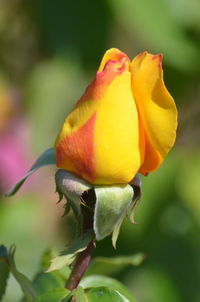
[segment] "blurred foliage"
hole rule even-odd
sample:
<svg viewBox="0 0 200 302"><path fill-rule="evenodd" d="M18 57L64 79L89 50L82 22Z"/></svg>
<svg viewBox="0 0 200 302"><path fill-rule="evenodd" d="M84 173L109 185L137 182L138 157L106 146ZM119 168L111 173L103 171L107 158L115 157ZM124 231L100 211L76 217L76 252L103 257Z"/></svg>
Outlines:
<svg viewBox="0 0 200 302"><path fill-rule="evenodd" d="M199 171L200 161L200 6L200 0L122 0L103 0L99 1L87 0L61 0L57 1L47 0L0 0L0 99L5 93L5 87L10 97L10 106L1 105L9 101L5 98L1 103L0 110L4 109L5 127L0 128L0 145L8 136L13 138L9 148L19 156L12 157L12 165L8 167L5 162L0 168L0 190L4 193L3 183L8 174L8 168L13 179L6 185L12 186L19 174L18 162L24 160L23 172L31 166L33 157L53 145L57 132L65 117L95 73L101 57L105 50L110 47L118 47L132 58L139 52L144 51L164 53L164 76L169 90L175 98L179 111L179 124L177 144L160 169L143 179L143 198L136 214L137 226L128 222L124 224L117 245L117 250L113 250L109 238L97 244L95 256L131 255L142 251L146 255L146 259L140 267L127 266L121 271L113 271L112 275L128 287L140 302L153 302L157 301L168 302L200 302L200 239L199 235L200 223L200 175ZM0 237L3 244L10 245L14 242L18 248L17 261L19 268L31 278L38 269L41 255L48 245L63 246L70 238L73 227L70 220L61 219L62 211L61 207L55 205L57 200L53 178L54 170L47 169L42 174L32 178L21 193L15 198L9 200L2 197L0 201ZM8 282L9 286L2 302L12 302L20 300L20 292L15 281L10 277Z"/></svg>

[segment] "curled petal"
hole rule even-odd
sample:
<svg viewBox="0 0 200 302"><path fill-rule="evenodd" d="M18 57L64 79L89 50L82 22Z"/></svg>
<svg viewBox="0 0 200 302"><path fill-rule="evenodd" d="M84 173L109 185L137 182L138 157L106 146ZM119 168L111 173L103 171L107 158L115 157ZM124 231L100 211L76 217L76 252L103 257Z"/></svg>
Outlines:
<svg viewBox="0 0 200 302"><path fill-rule="evenodd" d="M107 50L103 57L100 65L98 70L99 72L103 71L107 62L110 61L120 62L122 60L126 61L129 65L130 61L127 55L118 49L116 48L112 48L108 50Z"/></svg>
<svg viewBox="0 0 200 302"><path fill-rule="evenodd" d="M142 158L142 164L139 172L146 174L158 168L166 155L174 143L176 134L177 122L177 110L173 99L166 88L163 80L162 59L162 55L154 55L144 52L134 58L130 65L132 77L132 89L134 98L138 108L140 123L140 146Z"/></svg>

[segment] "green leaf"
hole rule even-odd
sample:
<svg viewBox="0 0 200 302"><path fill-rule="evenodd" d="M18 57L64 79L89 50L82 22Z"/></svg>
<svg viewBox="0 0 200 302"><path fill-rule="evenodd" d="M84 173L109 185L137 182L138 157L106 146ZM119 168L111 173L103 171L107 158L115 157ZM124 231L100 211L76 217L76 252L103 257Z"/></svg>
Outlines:
<svg viewBox="0 0 200 302"><path fill-rule="evenodd" d="M53 289L64 287L65 283L65 280L60 277L59 274L55 274L58 272L44 273L41 272L36 275L33 282L33 285L37 295L38 296L44 295L47 292L55 290ZM26 302L26 299L24 298L20 301L22 302Z"/></svg>
<svg viewBox="0 0 200 302"><path fill-rule="evenodd" d="M83 288L80 286L78 288L73 291L73 294L75 297L76 302L88 302L86 295Z"/></svg>
<svg viewBox="0 0 200 302"><path fill-rule="evenodd" d="M41 272L36 275L33 282L34 287L38 295L44 294L46 292L54 289L60 287L64 287L65 281L60 275L55 272L47 273Z"/></svg>
<svg viewBox="0 0 200 302"><path fill-rule="evenodd" d="M107 287L110 289L118 291L121 294L127 299L128 299L127 301L133 302L137 302L137 301L129 290L120 282L119 281L109 277L98 275L93 275L84 278L81 280L80 285L81 286L85 289L92 287L98 287L100 286ZM94 300L95 302L97 301L95 300Z"/></svg>
<svg viewBox="0 0 200 302"><path fill-rule="evenodd" d="M49 267L51 263L51 260L57 256L58 252L58 250L57 249L49 248L50 249L46 250L42 256L41 261L41 271L39 274L49 275L50 273L46 273L46 271ZM69 276L71 272L71 269L68 267L64 267L64 268L58 271L56 271L53 273L51 273L53 275L59 276L62 279L66 281ZM34 278L34 282L37 276L37 274L36 277ZM58 287L62 287L60 286L55 286Z"/></svg>
<svg viewBox="0 0 200 302"><path fill-rule="evenodd" d="M36 161L34 164L24 177L23 177L17 182L15 186L14 185L6 195L8 197L13 195L18 191L25 181L32 173L36 171L40 168L44 166L49 165L56 164L55 153L53 148L49 148L48 150L44 151Z"/></svg>
<svg viewBox="0 0 200 302"><path fill-rule="evenodd" d="M69 290L62 288L58 288L44 294L44 295L38 297L35 301L36 302L59 302L70 301L71 294ZM69 298L70 299L65 299L65 298Z"/></svg>
<svg viewBox="0 0 200 302"><path fill-rule="evenodd" d="M117 291L106 287L97 287L95 288L88 289L86 290L87 300L89 302L130 302L130 301Z"/></svg>
<svg viewBox="0 0 200 302"><path fill-rule="evenodd" d="M113 275L119 272L128 266L137 266L141 264L143 262L145 255L141 253L139 253L134 255L128 256L122 256L110 258L102 257L98 257L93 259L86 273L88 275L96 274L105 275Z"/></svg>
<svg viewBox="0 0 200 302"><path fill-rule="evenodd" d="M8 256L8 252L6 247L4 245L0 245L0 259L3 259L7 257Z"/></svg>
<svg viewBox="0 0 200 302"><path fill-rule="evenodd" d="M13 275L20 286L27 300L27 302L31 302L35 301L36 295L35 289L34 288L31 282L25 275L14 269L12 270L11 270Z"/></svg>
<svg viewBox="0 0 200 302"><path fill-rule="evenodd" d="M27 300L27 302L31 302L35 301L36 295L36 293L32 283L31 282L25 275L18 271L15 264L14 259L15 250L16 250L15 246L11 246L10 250L9 251L9 259L8 257L9 263L9 267L11 272L16 280L20 286Z"/></svg>
<svg viewBox="0 0 200 302"><path fill-rule="evenodd" d="M3 295L4 295L6 290L7 282L9 275L9 269L7 263L5 261L8 254L7 251L6 247L4 245L0 245L0 300L2 299Z"/></svg>
<svg viewBox="0 0 200 302"><path fill-rule="evenodd" d="M33 280L33 285L37 295L40 296L44 294L49 291L53 290L57 288L64 288L66 282L71 272L70 268L69 267L65 267L64 269L57 271L47 273L43 271L37 273ZM51 249L49 249L43 254L42 259L41 265L41 269L45 270L49 267L52 257L55 257L55 251ZM26 302L25 298L24 298L20 301L22 302Z"/></svg>
<svg viewBox="0 0 200 302"><path fill-rule="evenodd" d="M3 262L4 261L0 259L0 300L1 300L6 290L7 282L9 275L9 269L7 265Z"/></svg>
<svg viewBox="0 0 200 302"><path fill-rule="evenodd" d="M14 259L15 250L16 250L15 246L13 244L10 249L8 253L7 249L3 246L1 246L0 252L0 256L3 261L5 261L5 264L7 264L9 270L12 274L20 286L26 298L27 302L31 302L35 301L36 295L35 289L34 288L30 280L23 274L17 270Z"/></svg>
<svg viewBox="0 0 200 302"><path fill-rule="evenodd" d="M97 240L100 240L111 234L113 231L113 237L112 239L114 247L116 242L119 232L121 224L126 215L128 207L129 207L132 201L134 192L133 193L133 188L129 185L117 185L119 186L95 187L96 200L94 218L94 228Z"/></svg>
<svg viewBox="0 0 200 302"><path fill-rule="evenodd" d="M51 260L51 264L47 272L52 272L50 271L58 270L62 268L71 264L74 260L77 254L81 252L86 249L89 243L93 238L94 236L93 231L89 231L85 233L80 237L73 242L67 250L63 252L63 255L56 257L55 258Z"/></svg>

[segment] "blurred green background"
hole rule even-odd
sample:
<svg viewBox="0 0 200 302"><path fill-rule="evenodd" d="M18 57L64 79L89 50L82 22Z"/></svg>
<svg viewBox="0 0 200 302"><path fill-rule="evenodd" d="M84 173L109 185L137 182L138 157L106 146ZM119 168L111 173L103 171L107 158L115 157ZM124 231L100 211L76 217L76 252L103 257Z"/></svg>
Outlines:
<svg viewBox="0 0 200 302"><path fill-rule="evenodd" d="M179 110L179 125L177 143L160 169L146 177L142 177L143 187L143 198L136 215L138 225L124 224L117 246L117 250L113 250L110 238L98 243L95 254L106 256L126 255L141 252L147 254L143 264L135 269L131 267L115 276L131 289L140 302L200 302L200 114L200 0L103 0L99 1L89 0L0 0L0 189L3 194L30 166L33 160L45 149L53 145L57 133L65 117L93 77L103 54L109 47L118 47L132 58L141 51L164 54L164 76L167 87L175 99ZM61 217L63 212L62 206L56 205L57 197L55 193L54 176L55 168L46 168L30 178L22 190L15 197L8 199L0 197L0 242L8 246L14 242L17 247L16 261L19 269L31 278L38 269L41 255L49 246L56 246L61 250L71 235L72 223ZM20 289L11 277L3 302L16 302L20 296Z"/></svg>

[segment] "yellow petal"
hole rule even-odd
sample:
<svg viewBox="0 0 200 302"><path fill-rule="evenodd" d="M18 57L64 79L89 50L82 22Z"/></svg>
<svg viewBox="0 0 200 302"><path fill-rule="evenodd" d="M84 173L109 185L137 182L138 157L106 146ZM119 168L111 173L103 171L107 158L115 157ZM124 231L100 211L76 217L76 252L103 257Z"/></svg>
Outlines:
<svg viewBox="0 0 200 302"><path fill-rule="evenodd" d="M131 75L129 71L129 65L127 68L122 74L116 76L107 90L102 101L102 105L99 109L97 115L95 135L96 139L96 168L98 172L98 183L102 183L106 184L113 183L127 183L136 175L141 163L140 159L139 138L139 134L138 115L136 105L134 101L131 89Z"/></svg>
<svg viewBox="0 0 200 302"><path fill-rule="evenodd" d="M58 167L62 168L77 174L92 183L101 184L105 184L128 183L134 176L137 172L141 163L140 159L139 136L138 115L131 88L131 74L129 70L129 59L122 53L116 55L117 50L110 50L105 54L99 71L92 82L88 87L72 112L65 121L56 141L55 146L57 162Z"/></svg>
<svg viewBox="0 0 200 302"><path fill-rule="evenodd" d="M173 99L166 88L163 80L162 59L162 55L154 55L144 52L135 57L130 66L132 77L132 87L133 95L138 109L140 120L140 132L143 137L140 147L143 154L143 164L141 165L140 172L146 174L158 168L166 155L174 143L176 135L177 121L177 110Z"/></svg>
<svg viewBox="0 0 200 302"><path fill-rule="evenodd" d="M130 61L127 55L118 49L116 48L112 48L108 50L107 50L103 57L99 67L98 71L101 72L104 70L105 66L108 61L113 61L117 62L118 61L120 65L121 60L123 60L123 57L127 62L131 62Z"/></svg>

